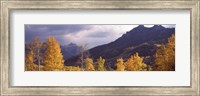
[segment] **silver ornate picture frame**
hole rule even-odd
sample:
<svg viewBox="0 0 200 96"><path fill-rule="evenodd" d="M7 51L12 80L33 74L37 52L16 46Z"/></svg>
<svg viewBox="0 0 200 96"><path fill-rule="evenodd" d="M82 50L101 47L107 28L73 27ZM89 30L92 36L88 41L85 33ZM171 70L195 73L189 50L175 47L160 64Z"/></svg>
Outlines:
<svg viewBox="0 0 200 96"><path fill-rule="evenodd" d="M1 78L0 87L1 91L0 92L2 96L15 95L71 95L129 95L183 95L200 96L200 76L199 72L200 68L200 53L199 48L200 44L199 33L199 17L200 19L199 12L200 7L199 5L200 1L198 0L142 0L138 1L134 0L122 0L124 1L116 0L54 0L56 1L50 0L46 0L42 1L36 0L1 0L1 17L0 15L1 21L1 56L0 74ZM98 10L102 9L107 10L114 10L118 9L121 10L183 10L185 9L190 10L190 23L191 21L190 30L190 35L191 33L190 40L191 44L190 45L190 51L191 55L190 59L191 63L191 69L190 67L191 72L190 79L191 83L189 87L184 86L180 87L170 86L160 86L156 87L150 86L132 86L134 87L126 86L121 87L119 86L102 86L98 87L90 86L77 86L79 87L71 86L48 86L50 87L44 86L30 86L24 87L10 86L11 79L10 78L10 70L11 72L10 63L11 63L10 56L10 48L11 50L10 41L11 43L10 37L11 33L10 32L10 15L12 10L89 10L87 9Z"/></svg>

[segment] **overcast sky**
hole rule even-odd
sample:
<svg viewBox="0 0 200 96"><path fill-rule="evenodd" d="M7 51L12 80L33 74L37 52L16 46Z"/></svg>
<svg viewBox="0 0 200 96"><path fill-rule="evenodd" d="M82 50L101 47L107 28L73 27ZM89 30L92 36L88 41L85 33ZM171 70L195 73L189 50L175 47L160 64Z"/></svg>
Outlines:
<svg viewBox="0 0 200 96"><path fill-rule="evenodd" d="M48 36L53 36L58 40L61 45L67 45L70 43L74 43L78 45L83 45L87 44L87 47L90 48L100 45L108 43L113 41L120 37L127 32L138 26L139 25L48 25L30 24L26 24L25 27L25 42L27 43L31 41L33 37L40 37L40 38L43 43ZM163 25L161 26L168 27L175 27L175 25ZM143 25L146 27L152 27L155 25Z"/></svg>

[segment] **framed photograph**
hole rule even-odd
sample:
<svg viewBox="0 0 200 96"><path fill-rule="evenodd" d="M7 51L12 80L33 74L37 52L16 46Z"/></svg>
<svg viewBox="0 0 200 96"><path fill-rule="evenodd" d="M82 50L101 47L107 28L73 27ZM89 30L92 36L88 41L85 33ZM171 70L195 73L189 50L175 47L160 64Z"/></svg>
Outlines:
<svg viewBox="0 0 200 96"><path fill-rule="evenodd" d="M13 95L103 95L192 95L196 96L200 95L200 87L199 72L200 68L199 33L199 4L199 0L176 0L172 1L164 0L141 0L143 1L127 0L122 1L116 0L110 0L106 1L98 0L54 0L41 1L35 0L17 0L9 1L1 0L1 59L0 72L1 80L0 85L1 90L0 92L2 96Z"/></svg>

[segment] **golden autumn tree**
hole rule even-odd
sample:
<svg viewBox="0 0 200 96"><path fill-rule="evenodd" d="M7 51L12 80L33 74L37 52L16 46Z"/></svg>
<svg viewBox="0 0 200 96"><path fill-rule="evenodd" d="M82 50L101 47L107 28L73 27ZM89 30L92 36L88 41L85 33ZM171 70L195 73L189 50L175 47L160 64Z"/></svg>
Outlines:
<svg viewBox="0 0 200 96"><path fill-rule="evenodd" d="M160 48L156 51L155 57L155 61L157 68L156 70L161 71L174 71L175 69L175 36L173 33L172 36L168 38L168 43L166 45L162 44Z"/></svg>
<svg viewBox="0 0 200 96"><path fill-rule="evenodd" d="M95 70L93 64L93 60L90 58L86 58L85 60L84 58L85 70L88 71L94 71Z"/></svg>
<svg viewBox="0 0 200 96"><path fill-rule="evenodd" d="M130 71L146 71L147 70L147 66L144 62L143 64L143 58L141 58L138 54L137 52L136 54L133 55L135 56L131 56L125 63L125 67L126 66L125 70Z"/></svg>
<svg viewBox="0 0 200 96"><path fill-rule="evenodd" d="M25 55L25 64L33 64L34 60L33 59L33 53L34 52L30 51Z"/></svg>
<svg viewBox="0 0 200 96"><path fill-rule="evenodd" d="M40 52L42 48L42 44L39 37L35 37L35 39L34 37L30 43L30 46L29 46L33 53L34 61L38 66L42 65L41 64L41 52ZM40 68L39 66L38 69L40 72Z"/></svg>
<svg viewBox="0 0 200 96"><path fill-rule="evenodd" d="M57 40L52 36L51 36L47 38L47 44L45 46L46 50L45 50L43 62L44 62L44 70L49 71L54 71L63 70L61 69L65 66L64 65L63 55L62 55L60 46Z"/></svg>
<svg viewBox="0 0 200 96"><path fill-rule="evenodd" d="M33 53L34 52L30 51L26 54L25 61L25 71L37 71L38 70L38 66L35 64L34 64L33 60L34 62Z"/></svg>
<svg viewBox="0 0 200 96"><path fill-rule="evenodd" d="M101 56L99 57L101 58L97 59L97 65L98 63L97 68L97 70L100 71L106 71L106 69L104 65L105 63L105 58L104 60Z"/></svg>
<svg viewBox="0 0 200 96"><path fill-rule="evenodd" d="M117 65L116 63L117 69L115 70L120 71L125 71L125 67L124 62L122 58L118 58L120 59L117 59Z"/></svg>
<svg viewBox="0 0 200 96"><path fill-rule="evenodd" d="M38 65L34 64L26 64L25 67L25 71L38 71Z"/></svg>

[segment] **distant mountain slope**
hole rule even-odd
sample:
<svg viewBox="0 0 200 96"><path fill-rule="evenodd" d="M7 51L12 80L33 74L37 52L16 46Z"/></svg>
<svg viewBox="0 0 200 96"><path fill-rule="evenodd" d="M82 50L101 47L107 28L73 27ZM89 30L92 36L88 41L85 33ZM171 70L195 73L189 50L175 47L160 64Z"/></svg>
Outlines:
<svg viewBox="0 0 200 96"><path fill-rule="evenodd" d="M61 50L63 55L64 60L69 59L69 58L77 55L81 52L80 51L77 45L73 43L71 43L67 45L61 46Z"/></svg>
<svg viewBox="0 0 200 96"><path fill-rule="evenodd" d="M154 62L154 55L157 49L157 45L158 46L163 43L163 44L167 43L167 39L174 33L175 33L175 28L166 28L162 26L158 25L148 28L143 26L144 25L139 25L139 26L122 35L121 37L114 41L110 43L95 47L89 50L90 54L94 61L100 57L101 56L106 59L106 66L108 66L115 67L116 61L117 58L121 57L126 60L129 56L134 54L134 53L138 52L140 56L144 57L144 62L147 64L153 64ZM70 59L68 63L72 62L78 57L73 57L75 58Z"/></svg>

